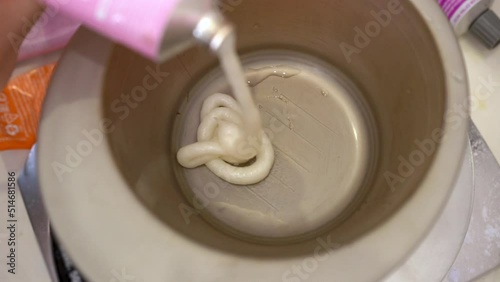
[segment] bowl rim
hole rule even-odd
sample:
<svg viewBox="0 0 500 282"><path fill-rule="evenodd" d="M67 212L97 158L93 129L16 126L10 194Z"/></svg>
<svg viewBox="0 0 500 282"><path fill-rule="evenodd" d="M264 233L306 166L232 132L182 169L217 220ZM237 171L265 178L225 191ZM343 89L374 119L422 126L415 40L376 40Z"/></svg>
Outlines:
<svg viewBox="0 0 500 282"><path fill-rule="evenodd" d="M109 281L115 273L125 272L144 281L155 281L178 280L185 272L189 273L191 281L210 281L220 278L221 272L237 281L255 281L260 277L285 279L283 274L294 265L302 264L307 257L293 257L269 262L218 251L199 244L195 244L184 236L168 228L143 207L132 191L123 191L126 183L114 162L111 150L107 144L94 147L82 163L74 167L69 167L71 176L60 181L54 171L54 164L66 158L68 144L77 144L82 141L81 128L89 130L97 127L102 116L101 93L106 70L106 64L110 59L114 44L108 40L82 27L73 39L60 61L52 80L44 106L39 132L37 157L39 177L43 198L55 232L64 248L87 277L94 281ZM425 237L443 209L458 176L467 141L468 117L461 117L460 125L454 130L449 123L444 125L445 136L432 164L418 189L398 212L354 243L332 252L325 263L330 267L317 268L315 276L323 277L337 277L339 281L371 281L380 279L405 260ZM427 20L429 30L434 38L446 73L467 77L463 57L452 29L437 3L427 1L409 0L424 19L433 18L432 24ZM456 105L468 105L468 80L458 81L451 75L446 75L447 96L445 110L449 110ZM228 262L236 267L228 269ZM362 262L363 271L358 271Z"/></svg>

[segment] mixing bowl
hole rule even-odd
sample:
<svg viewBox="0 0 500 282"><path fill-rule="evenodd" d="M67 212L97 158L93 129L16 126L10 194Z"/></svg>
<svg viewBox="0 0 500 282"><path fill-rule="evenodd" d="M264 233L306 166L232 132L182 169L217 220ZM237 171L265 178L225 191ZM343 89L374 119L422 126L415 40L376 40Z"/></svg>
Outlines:
<svg viewBox="0 0 500 282"><path fill-rule="evenodd" d="M224 2L225 16L237 26L239 51L268 135L274 144L276 161L270 176L260 183L247 186L230 185L217 178L204 167L184 169L176 161L176 152L181 146L195 142L201 104L208 95L218 92L230 94L230 90L218 66L216 57L201 46L194 47L159 66L85 29L80 30L63 56L53 79L44 107L39 138L38 166L43 195L56 235L86 276L93 281L111 281L119 275L143 281L377 281L386 275L410 254L433 224L449 196L459 169L466 143L467 113L467 84L463 62L451 28L434 1L397 1L344 0L286 1L245 0ZM298 73L288 78L278 73L291 70Z"/></svg>

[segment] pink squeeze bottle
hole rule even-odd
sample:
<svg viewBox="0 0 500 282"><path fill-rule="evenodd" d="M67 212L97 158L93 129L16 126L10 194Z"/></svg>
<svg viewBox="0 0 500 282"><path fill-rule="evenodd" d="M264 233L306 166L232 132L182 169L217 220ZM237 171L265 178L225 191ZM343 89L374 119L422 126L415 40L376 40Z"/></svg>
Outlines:
<svg viewBox="0 0 500 282"><path fill-rule="evenodd" d="M87 27L109 38L130 48L155 61L164 60L197 42L197 40L206 44L215 51L220 46L221 36L225 37L231 28L217 10L213 0L40 0L51 8L81 22Z"/></svg>

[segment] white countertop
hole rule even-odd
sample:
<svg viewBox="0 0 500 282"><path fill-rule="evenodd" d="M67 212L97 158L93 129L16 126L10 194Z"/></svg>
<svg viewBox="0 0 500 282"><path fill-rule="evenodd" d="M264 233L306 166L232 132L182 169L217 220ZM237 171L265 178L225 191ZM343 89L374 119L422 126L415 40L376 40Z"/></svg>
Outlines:
<svg viewBox="0 0 500 282"><path fill-rule="evenodd" d="M472 102L477 101L477 103L472 103L472 110L471 115L474 122L491 149L497 160L500 160L500 46L493 50L488 50L477 40L470 34L463 37L460 41L464 54L468 70L470 86L471 90ZM500 1L496 1L492 9L500 16Z"/></svg>

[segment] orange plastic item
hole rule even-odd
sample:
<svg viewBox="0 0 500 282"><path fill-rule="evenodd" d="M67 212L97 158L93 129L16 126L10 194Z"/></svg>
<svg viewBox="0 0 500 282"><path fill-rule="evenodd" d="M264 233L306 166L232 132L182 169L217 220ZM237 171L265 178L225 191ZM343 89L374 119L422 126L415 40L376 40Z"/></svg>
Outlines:
<svg viewBox="0 0 500 282"><path fill-rule="evenodd" d="M51 64L35 69L13 79L8 84L0 95L0 150L25 149L30 149L36 141L36 133L41 112L41 108L55 64Z"/></svg>

